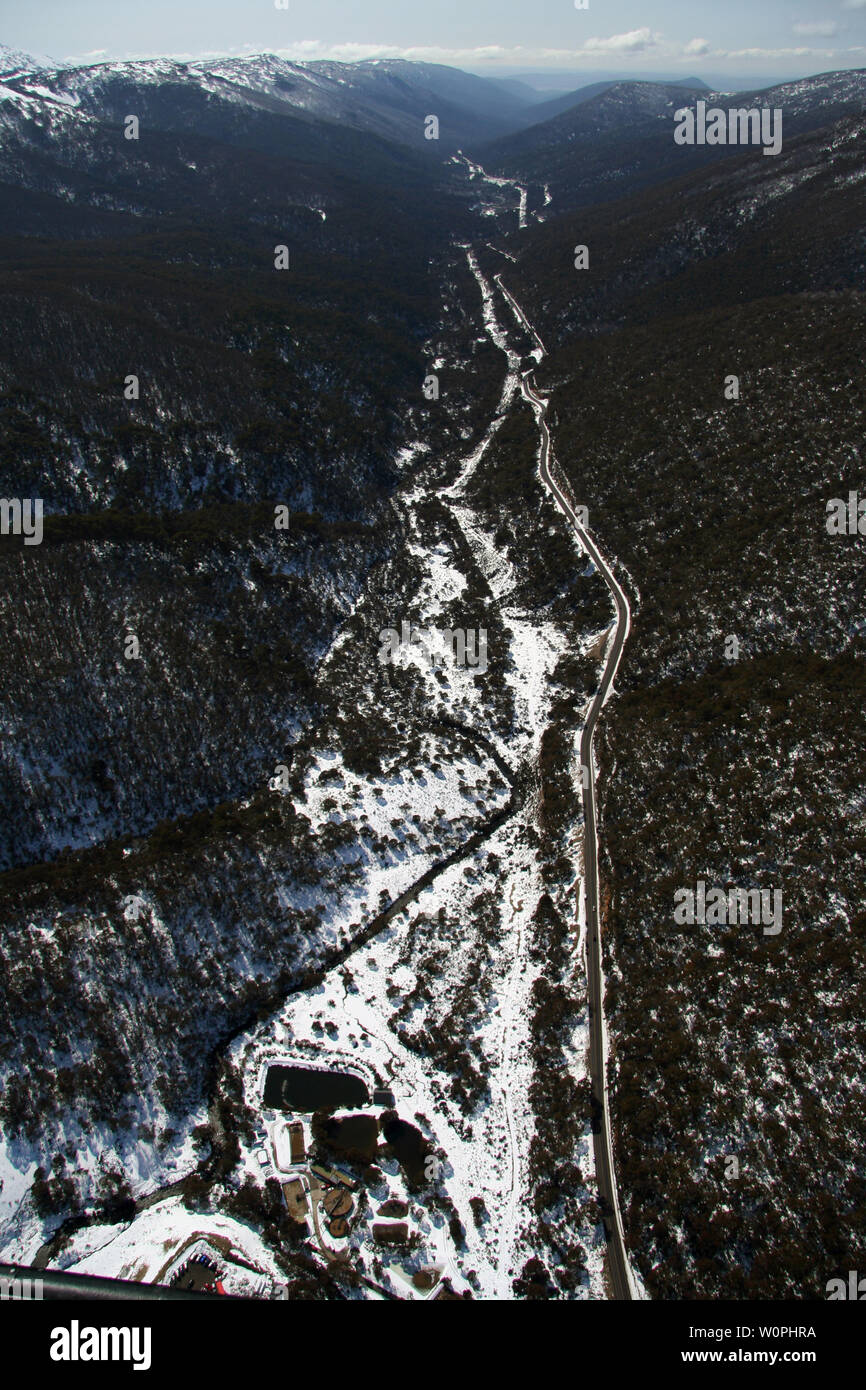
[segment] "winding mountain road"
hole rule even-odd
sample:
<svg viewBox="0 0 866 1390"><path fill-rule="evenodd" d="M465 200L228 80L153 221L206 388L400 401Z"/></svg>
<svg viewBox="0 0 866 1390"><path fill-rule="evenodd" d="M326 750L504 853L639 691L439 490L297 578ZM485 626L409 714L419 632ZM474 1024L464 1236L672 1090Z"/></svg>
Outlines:
<svg viewBox="0 0 866 1390"><path fill-rule="evenodd" d="M541 432L540 478L560 509L573 526L581 545L602 574L614 600L617 615L612 637L608 644L603 675L585 721L580 744L581 767L589 772L583 776L584 846L584 879L588 997L590 1021L590 1071L594 1111L593 1140L597 1184L607 1240L608 1271L613 1298L627 1301L639 1296L626 1252L612 1150L607 1074L608 1052L604 1010L604 982L601 944L596 791L593 739L600 712L611 691L632 620L626 594L551 471L551 445L547 419L547 400L536 393L532 368L521 375L522 393L534 408ZM545 354L544 344L498 275L494 278L521 325L530 333L535 344L534 355L539 363Z"/></svg>

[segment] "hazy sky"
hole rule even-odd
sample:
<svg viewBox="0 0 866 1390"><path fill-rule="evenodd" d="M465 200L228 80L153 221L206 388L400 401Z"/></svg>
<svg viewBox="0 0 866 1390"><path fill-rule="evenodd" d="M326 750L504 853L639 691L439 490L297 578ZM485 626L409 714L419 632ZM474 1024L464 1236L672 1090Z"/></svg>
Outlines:
<svg viewBox="0 0 866 1390"><path fill-rule="evenodd" d="M32 53L91 62L120 57L165 55L188 56L270 50L294 59L405 56L490 72L499 67L683 71L683 75L707 73L801 75L839 67L866 67L866 0L589 0L589 9L577 10L573 0L337 0L289 0L289 10L277 9L278 0L0 0L0 41Z"/></svg>

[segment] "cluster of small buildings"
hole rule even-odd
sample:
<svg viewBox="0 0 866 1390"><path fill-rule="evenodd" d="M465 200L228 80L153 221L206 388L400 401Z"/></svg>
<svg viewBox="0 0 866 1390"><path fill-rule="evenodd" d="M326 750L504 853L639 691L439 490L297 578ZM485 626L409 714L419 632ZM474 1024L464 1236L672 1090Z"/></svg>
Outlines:
<svg viewBox="0 0 866 1390"><path fill-rule="evenodd" d="M341 1171L308 1162L306 1134L303 1121L295 1120L288 1123L277 1122L272 1128L271 1139L274 1166L290 1217L299 1224L311 1224L319 1244L326 1255L333 1256L335 1252L328 1249L323 1239L322 1226L333 1241L343 1241L350 1234L350 1219L355 1211L356 1180Z"/></svg>
<svg viewBox="0 0 866 1390"><path fill-rule="evenodd" d="M289 1118L291 1100L288 1094L273 1095L271 1110L282 1108L282 1114L266 1120L268 1135L267 1156L261 1149L257 1156L263 1167L271 1162L283 1194L289 1216L313 1235L323 1256L330 1262L348 1259L347 1239L359 1212L358 1180L340 1169L310 1161L308 1150L310 1141L303 1118ZM400 1262L410 1256L418 1237L412 1235L408 1202L393 1195L377 1206L369 1235L384 1255L400 1252ZM379 1130L379 1120L374 1117L372 1138L362 1123L368 1116L360 1111L366 1102L359 1100L357 1112L331 1120L334 1146L355 1155L375 1156ZM442 1268L429 1264L417 1269L390 1266L410 1287L415 1297L437 1296L442 1281ZM393 1090L376 1087L366 1105L393 1111L396 1107Z"/></svg>

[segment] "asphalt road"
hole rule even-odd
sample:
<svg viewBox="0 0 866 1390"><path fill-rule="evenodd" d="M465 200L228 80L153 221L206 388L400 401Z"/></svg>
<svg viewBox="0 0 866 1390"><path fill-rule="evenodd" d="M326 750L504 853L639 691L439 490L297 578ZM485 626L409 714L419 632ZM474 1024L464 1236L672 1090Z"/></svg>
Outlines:
<svg viewBox="0 0 866 1390"><path fill-rule="evenodd" d="M598 1190L607 1239L608 1273L614 1299L631 1300L635 1295L625 1247L613 1161L607 1083L607 1056L603 1006L604 987L602 963L597 842L597 816L593 751L593 738L599 715L610 691L630 627L630 609L625 593L550 472L550 438L546 420L547 402L538 396L531 382L531 370L521 379L525 396L538 406L542 440L540 475L559 506L574 527L581 543L606 581L616 604L616 622L613 638L609 644L602 679L587 716L580 744L580 763L590 771L582 792L585 827L584 856L584 887L586 906L586 940L590 1038L590 1072L593 1100L593 1141ZM527 327L531 328L512 298L500 283L502 290ZM539 348L544 351L542 342L533 334Z"/></svg>

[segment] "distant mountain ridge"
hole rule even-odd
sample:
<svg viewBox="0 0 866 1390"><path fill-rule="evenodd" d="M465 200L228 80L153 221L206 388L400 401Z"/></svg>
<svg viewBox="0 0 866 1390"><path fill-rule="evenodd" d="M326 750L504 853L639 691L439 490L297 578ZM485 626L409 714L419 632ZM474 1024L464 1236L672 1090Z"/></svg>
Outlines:
<svg viewBox="0 0 866 1390"><path fill-rule="evenodd" d="M782 108L785 141L866 110L866 70L858 69L827 73L753 92L684 94L682 87L632 82L614 84L545 121L486 145L469 149L489 172L550 186L557 208L578 208L616 199L744 152L736 147L677 147L673 138L675 111L694 107L699 99L726 109L732 106Z"/></svg>
<svg viewBox="0 0 866 1390"><path fill-rule="evenodd" d="M664 82L607 80L589 84L533 105L526 111L522 124L527 127L538 125L588 102L614 88L631 86L655 87L666 91L693 91L699 96L704 93L709 94L711 89L697 78L676 83Z"/></svg>
<svg viewBox="0 0 866 1390"><path fill-rule="evenodd" d="M32 72L57 66L52 59L32 55L0 43L0 78L19 72Z"/></svg>
<svg viewBox="0 0 866 1390"><path fill-rule="evenodd" d="M167 85L194 94L231 100L236 104L333 122L350 129L361 130L402 145L409 145L433 156L471 142L498 138L516 127L527 100L496 84L453 68L394 60L356 63L295 63L268 53L248 57L183 61L171 58L115 61L89 65L48 67L8 57L8 81L22 94L73 103L91 115L115 114L111 97L118 92ZM432 115L440 121L438 139L427 138L426 121ZM39 93L27 78L38 72Z"/></svg>

